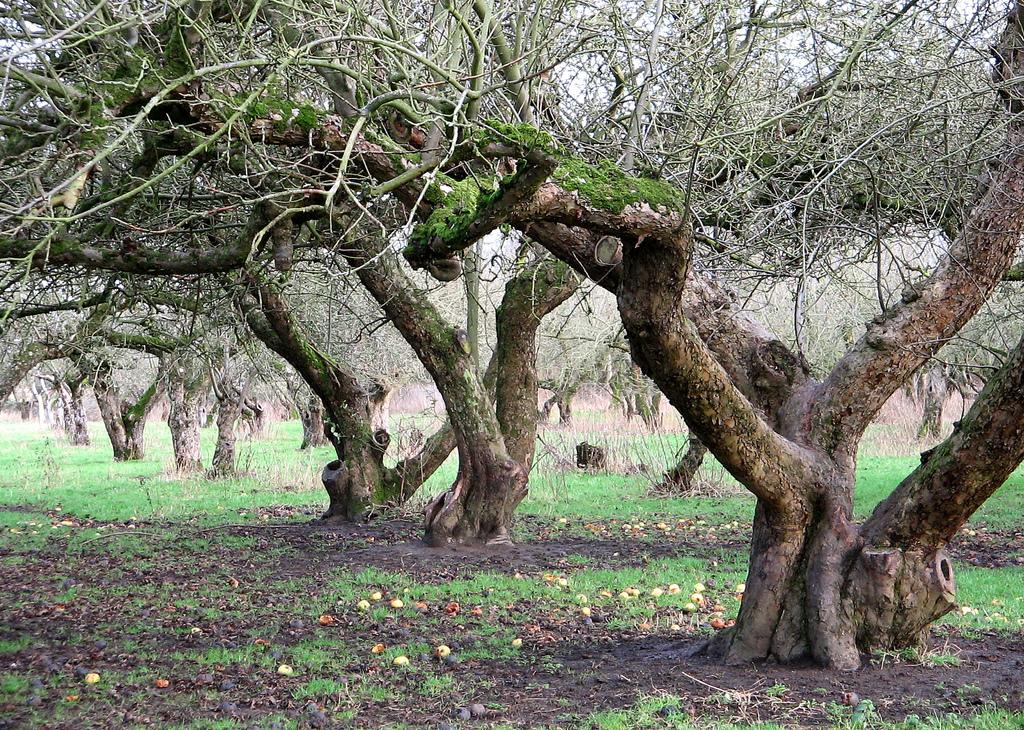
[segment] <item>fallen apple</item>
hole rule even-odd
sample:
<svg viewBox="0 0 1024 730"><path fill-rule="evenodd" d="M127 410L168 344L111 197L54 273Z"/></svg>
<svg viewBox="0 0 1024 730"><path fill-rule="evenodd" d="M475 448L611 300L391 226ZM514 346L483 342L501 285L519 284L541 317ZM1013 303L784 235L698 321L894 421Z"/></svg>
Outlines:
<svg viewBox="0 0 1024 730"><path fill-rule="evenodd" d="M169 685L169 680L163 678L159 678L155 680L154 685L158 688L167 688Z"/></svg>
<svg viewBox="0 0 1024 730"><path fill-rule="evenodd" d="M687 613L693 613L697 611L697 606L692 602L688 602L683 606L683 610Z"/></svg>
<svg viewBox="0 0 1024 730"><path fill-rule="evenodd" d="M361 611L368 611L372 605L366 600L360 600L357 604L357 608Z"/></svg>
<svg viewBox="0 0 1024 730"><path fill-rule="evenodd" d="M699 605L704 603L704 599L703 594L699 592L695 592L690 595L690 601Z"/></svg>
<svg viewBox="0 0 1024 730"><path fill-rule="evenodd" d="M443 659L451 654L451 649L446 645L439 645L435 650L435 656Z"/></svg>
<svg viewBox="0 0 1024 730"><path fill-rule="evenodd" d="M84 680L85 683L90 685L100 683L100 675L94 672L90 672L85 675Z"/></svg>
<svg viewBox="0 0 1024 730"><path fill-rule="evenodd" d="M392 660L392 664L396 666L404 666L408 665L410 660L407 656L403 655L398 655Z"/></svg>
<svg viewBox="0 0 1024 730"><path fill-rule="evenodd" d="M577 601L582 604L587 604L588 600L587 596L583 594L579 594L575 597Z"/></svg>
<svg viewBox="0 0 1024 730"><path fill-rule="evenodd" d="M672 624L669 628L673 631L677 631L681 630L681 626L678 624Z"/></svg>
<svg viewBox="0 0 1024 730"><path fill-rule="evenodd" d="M371 652L374 654L378 654L382 653L386 650L386 646L382 643L377 643L372 647Z"/></svg>
<svg viewBox="0 0 1024 730"><path fill-rule="evenodd" d="M735 591L737 594L741 594L745 592L745 583L739 583L736 587Z"/></svg>
<svg viewBox="0 0 1024 730"><path fill-rule="evenodd" d="M325 626L333 625L335 623L335 619L333 615L327 614L323 614L319 616L318 621L319 624Z"/></svg>
<svg viewBox="0 0 1024 730"><path fill-rule="evenodd" d="M277 673L281 675L290 677L294 675L294 671L293 667L287 664L281 664L277 669Z"/></svg>
<svg viewBox="0 0 1024 730"><path fill-rule="evenodd" d="M512 640L511 645L514 648L518 648L522 647L523 643L523 642L521 638L516 638Z"/></svg>
<svg viewBox="0 0 1024 730"><path fill-rule="evenodd" d="M704 584L698 582L694 586L694 592L698 593L702 593L706 591Z"/></svg>
<svg viewBox="0 0 1024 730"><path fill-rule="evenodd" d="M390 601L390 607L397 609L404 607L404 602L400 599L396 598Z"/></svg>
<svg viewBox="0 0 1024 730"><path fill-rule="evenodd" d="M663 589L659 588L653 588L655 589L651 590L650 595L656 598L657 598L663 595L664 593Z"/></svg>
<svg viewBox="0 0 1024 730"><path fill-rule="evenodd" d="M725 627L726 623L722 618L716 617L709 622L711 627L716 630L719 630Z"/></svg>
<svg viewBox="0 0 1024 730"><path fill-rule="evenodd" d="M370 599L374 601L378 601L382 599L383 597L381 592L374 592L370 594Z"/></svg>
<svg viewBox="0 0 1024 730"><path fill-rule="evenodd" d="M591 608L585 606L581 608L581 614L586 617L589 617L591 614Z"/></svg>
<svg viewBox="0 0 1024 730"><path fill-rule="evenodd" d="M677 594L681 592L681 589L679 585L673 583L668 586L667 592L670 594Z"/></svg>

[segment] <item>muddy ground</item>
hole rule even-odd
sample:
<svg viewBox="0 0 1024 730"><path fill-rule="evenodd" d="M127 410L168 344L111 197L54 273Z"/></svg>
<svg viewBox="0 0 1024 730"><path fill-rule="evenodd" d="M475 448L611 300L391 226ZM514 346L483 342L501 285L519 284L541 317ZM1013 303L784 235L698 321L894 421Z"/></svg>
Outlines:
<svg viewBox="0 0 1024 730"><path fill-rule="evenodd" d="M398 673L356 649L329 672L342 689L313 703L296 696L297 679L265 670L303 641L327 639L346 649L366 644L365 623L342 610L329 626L317 622L315 606L330 604L331 582L326 579L371 569L410 576L416 584L437 586L484 571L512 574L566 574L579 569L619 569L666 557L728 558L746 550L744 529L623 537L620 525L593 523L573 531L556 529L544 520L525 521L526 542L502 549L429 550L419 542L416 522L384 519L365 526L325 527L293 522L304 514L266 513L262 524L208 528L140 523L104 525L110 533L135 532L143 553L117 549L118 538L102 537L74 548L56 538L34 548L0 550L0 641L14 642L2 669L26 685L0 704L0 728L162 726L231 717L242 726L373 727L394 724L416 727L479 727L501 722L517 726L566 727L597 710L632 706L639 696L669 694L684 698L675 711L706 719L763 720L806 726L832 723L852 693L871 702L883 719L970 712L987 704L1024 711L1024 638L1017 632L959 634L948 626L935 629L931 645L958 664L927 665L890 656L853 673L826 672L810 665L724 667L692 653L702 638L693 632L670 632L661 623L641 628L601 620L568 621L524 600L515 610L532 618L524 630L529 662L483 657L448 663L420 657L452 692L424 693L424 673ZM956 560L992 567L1021 563L1024 532L1004 531L959 538L952 548ZM374 630L383 643L434 643L448 616L440 603L406 615L385 617ZM466 651L506 614L490 611L449 628L454 656ZM254 646L266 653L246 661L221 661L198 673L191 657L216 649L239 652ZM459 721L458 710L478 701L488 707L485 717ZM352 689L369 677L391 689L387 697ZM81 683L85 670L111 678L92 688Z"/></svg>

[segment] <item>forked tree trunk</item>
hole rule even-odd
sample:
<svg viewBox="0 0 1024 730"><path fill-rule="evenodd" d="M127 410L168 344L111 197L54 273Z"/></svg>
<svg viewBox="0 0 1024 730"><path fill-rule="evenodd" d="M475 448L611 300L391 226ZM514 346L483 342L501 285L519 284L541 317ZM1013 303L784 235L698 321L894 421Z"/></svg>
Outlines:
<svg viewBox="0 0 1024 730"><path fill-rule="evenodd" d="M499 313L498 353L493 361L497 406L493 405L488 389L475 369L467 333L452 328L417 287L410 282L381 242L366 241L357 248L342 250L362 282L418 356L442 395L459 452L459 471L453 486L430 501L425 510L425 537L431 544L474 543L509 543L513 513L527 493L529 462L532 458L538 417L535 335L540 318L572 292L576 279L563 264L549 260L532 263L507 289ZM551 285L529 277L540 274L538 266L549 266ZM506 322L518 321L523 327L503 327L501 309L507 310ZM567 281L573 284L560 300L551 293L566 286ZM537 302L546 299L554 302L546 309ZM550 288L553 292L538 296L536 292Z"/></svg>
<svg viewBox="0 0 1024 730"><path fill-rule="evenodd" d="M661 494L683 496L691 492L693 488L696 475L708 452L707 447L694 435L690 434L686 447L681 450L677 463L666 472L662 480L654 489L656 493Z"/></svg>
<svg viewBox="0 0 1024 730"><path fill-rule="evenodd" d="M325 435L334 447L337 457L323 470L322 479L330 504L321 519L328 522L361 520L370 515L376 507L399 504L407 500L444 461L456 444L451 428L444 426L428 440L418 455L403 460L390 469L382 462L391 438L386 430L373 430L371 422L370 390L361 385L354 374L325 355L309 340L292 314L284 297L266 284L262 284L253 276L251 283L259 305L243 304L246 322L256 336L291 364L313 392L313 397L323 409L311 408L312 418L303 418L304 434L314 427L318 418L323 419L316 433Z"/></svg>
<svg viewBox="0 0 1024 730"><path fill-rule="evenodd" d="M253 440L261 437L265 429L267 416L265 407L255 398L246 398L242 407L242 421L246 427L246 435L248 439Z"/></svg>
<svg viewBox="0 0 1024 730"><path fill-rule="evenodd" d="M163 372L158 373L153 383L148 387L134 404L128 405L122 399L112 379L112 372L109 365L101 364L94 368L93 387L103 423L111 444L115 461L129 461L142 460L145 454L144 431L149 414L158 399L163 383Z"/></svg>
<svg viewBox="0 0 1024 730"><path fill-rule="evenodd" d="M299 415L302 426L303 435L300 450L304 450L324 446L329 443L325 433L324 414L322 403L317 395L311 394L304 406L299 408Z"/></svg>

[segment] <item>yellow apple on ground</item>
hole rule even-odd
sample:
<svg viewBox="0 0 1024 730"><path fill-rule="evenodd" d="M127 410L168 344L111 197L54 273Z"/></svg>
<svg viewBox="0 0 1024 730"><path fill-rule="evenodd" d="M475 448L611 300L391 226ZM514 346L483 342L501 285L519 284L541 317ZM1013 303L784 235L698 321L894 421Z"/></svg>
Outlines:
<svg viewBox="0 0 1024 730"><path fill-rule="evenodd" d="M374 601L378 601L382 599L382 597L383 597L381 592L374 592L370 594L370 599Z"/></svg>
<svg viewBox="0 0 1024 730"><path fill-rule="evenodd" d="M663 595L664 593L663 589L659 588L653 588L655 589L651 590L650 595L656 598L657 598Z"/></svg>
<svg viewBox="0 0 1024 730"><path fill-rule="evenodd" d="M697 606L693 602L689 602L684 605L683 610L688 613L692 613L697 611Z"/></svg>
<svg viewBox="0 0 1024 730"><path fill-rule="evenodd" d="M277 673L284 676L293 676L295 670L290 665L286 664L281 664L277 669Z"/></svg>
<svg viewBox="0 0 1024 730"><path fill-rule="evenodd" d="M584 616L589 617L591 614L591 609L588 607L584 606L581 610L581 614Z"/></svg>
<svg viewBox="0 0 1024 730"><path fill-rule="evenodd" d="M516 638L512 640L511 645L514 648L520 648L523 644L523 642L521 638Z"/></svg>
<svg viewBox="0 0 1024 730"><path fill-rule="evenodd" d="M93 672L85 674L84 681L87 684L97 684L100 680L100 674Z"/></svg>
<svg viewBox="0 0 1024 730"><path fill-rule="evenodd" d="M404 607L404 602L400 599L396 598L390 601L390 607L398 609Z"/></svg>
<svg viewBox="0 0 1024 730"><path fill-rule="evenodd" d="M407 656L403 655L399 655L394 658L392 662L394 666L405 666L409 664L409 660Z"/></svg>
<svg viewBox="0 0 1024 730"><path fill-rule="evenodd" d="M357 604L357 608L361 611L368 611L371 605L368 601L364 599L365 600L360 600Z"/></svg>

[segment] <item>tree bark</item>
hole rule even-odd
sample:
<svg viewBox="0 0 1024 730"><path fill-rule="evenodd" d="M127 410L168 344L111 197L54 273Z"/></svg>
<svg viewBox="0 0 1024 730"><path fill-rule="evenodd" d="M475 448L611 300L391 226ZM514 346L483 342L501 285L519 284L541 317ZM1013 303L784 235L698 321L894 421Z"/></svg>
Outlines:
<svg viewBox="0 0 1024 730"><path fill-rule="evenodd" d="M471 349L465 331L453 328L437 311L423 293L409 281L383 243L367 238L358 242L343 244L340 250L352 266L360 280L415 352L437 386L444 401L459 453L459 470L455 483L429 503L425 511L426 539L433 545L460 543L501 543L510 541L511 516L527 492L527 467L510 455L487 388L473 366Z"/></svg>
<svg viewBox="0 0 1024 730"><path fill-rule="evenodd" d="M302 426L303 433L300 451L323 446L329 443L326 435L323 415L324 411L320 398L313 393L299 409L299 415Z"/></svg>
<svg viewBox="0 0 1024 730"><path fill-rule="evenodd" d="M154 380L134 404L125 404L113 382L112 369L108 363L101 363L92 368L93 387L100 413L113 450L114 460L119 461L143 460L145 453L144 432L149 413L158 400L163 387L163 371L159 372Z"/></svg>
<svg viewBox="0 0 1024 730"><path fill-rule="evenodd" d="M695 477L708 451L707 447L697 438L691 434L685 448L680 451L677 462L673 467L666 472L662 480L654 489L655 493L675 496L685 496L693 490Z"/></svg>
<svg viewBox="0 0 1024 730"><path fill-rule="evenodd" d="M419 455L402 461L393 468L385 467L383 459L391 437L386 430L372 428L370 390L362 385L353 373L323 353L309 340L281 294L252 275L251 281L256 304L243 304L243 313L250 330L269 347L283 357L302 377L324 409L324 433L335 449L337 458L324 469L322 481L329 498L328 508L321 518L324 522L363 520L378 506L400 504L409 498L442 463L456 444L451 430L443 427L429 440Z"/></svg>
<svg viewBox="0 0 1024 730"><path fill-rule="evenodd" d="M917 433L918 438L936 438L941 435L942 415L948 391L948 379L944 368L940 364L936 364L921 373L919 385L923 409L922 420Z"/></svg>
<svg viewBox="0 0 1024 730"><path fill-rule="evenodd" d="M205 375L191 357L183 356L169 366L167 374L167 391L169 406L167 421L171 434L176 470L180 473L187 474L203 470L200 443L199 397L201 390L205 385Z"/></svg>
<svg viewBox="0 0 1024 730"><path fill-rule="evenodd" d="M546 255L524 266L506 285L502 301L496 311L496 350L487 374L488 384L493 378L496 414L510 456L529 470L532 466L540 417L537 405L538 382L537 365L537 331L544 317L569 298L579 286L579 278L562 262ZM558 402L563 423L572 416L565 403L572 399L570 394Z"/></svg>
<svg viewBox="0 0 1024 730"><path fill-rule="evenodd" d="M236 461L237 423L241 415L248 384L246 374L228 357L221 365L214 379L214 393L217 400L216 424L217 428L217 440L209 473L212 478L228 478L236 475Z"/></svg>
<svg viewBox="0 0 1024 730"><path fill-rule="evenodd" d="M90 446L90 439L88 429L88 421L85 414L83 389L85 378L79 375L70 377L62 381L58 391L62 400L62 405L65 435L72 446Z"/></svg>

